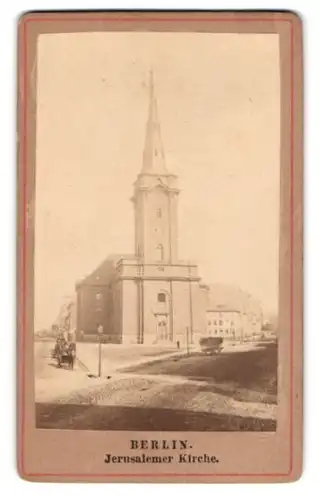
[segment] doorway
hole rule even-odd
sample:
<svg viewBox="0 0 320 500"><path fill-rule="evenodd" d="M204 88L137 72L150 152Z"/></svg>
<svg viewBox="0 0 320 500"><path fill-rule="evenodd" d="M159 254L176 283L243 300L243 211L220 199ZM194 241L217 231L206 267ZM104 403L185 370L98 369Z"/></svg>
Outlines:
<svg viewBox="0 0 320 500"><path fill-rule="evenodd" d="M157 315L157 342L165 342L169 340L168 328L168 324L167 315Z"/></svg>

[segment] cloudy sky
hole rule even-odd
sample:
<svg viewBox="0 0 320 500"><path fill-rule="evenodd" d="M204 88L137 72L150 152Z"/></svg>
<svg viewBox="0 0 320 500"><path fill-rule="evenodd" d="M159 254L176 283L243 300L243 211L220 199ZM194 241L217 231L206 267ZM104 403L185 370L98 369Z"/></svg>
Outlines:
<svg viewBox="0 0 320 500"><path fill-rule="evenodd" d="M178 175L181 189L179 211L179 240L180 258L197 260L202 278L208 283L217 282L239 286L260 300L268 310L276 310L278 297L278 259L280 144L279 59L277 35L246 34L128 33L77 33L40 36L38 44L37 89L36 218L35 285L35 329L47 327L54 321L64 296L73 294L75 281L90 272L110 253L132 253L134 237L133 214L130 199L135 179L142 165L142 155L148 104L147 82L149 69L153 68L164 144L168 169Z"/></svg>

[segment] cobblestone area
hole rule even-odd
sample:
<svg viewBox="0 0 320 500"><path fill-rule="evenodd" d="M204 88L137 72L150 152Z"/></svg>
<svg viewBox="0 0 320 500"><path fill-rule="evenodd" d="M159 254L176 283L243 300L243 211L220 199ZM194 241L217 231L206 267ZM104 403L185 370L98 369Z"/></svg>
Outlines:
<svg viewBox="0 0 320 500"><path fill-rule="evenodd" d="M70 395L64 397L56 398L52 403L59 404L76 404L95 405L100 403L104 400L108 401L111 397L114 401L117 391L126 392L134 391L138 390L143 391L157 384L155 382L147 379L137 378L136 377L130 378L129 377L124 379L120 378L113 381L104 381L100 385L72 392Z"/></svg>

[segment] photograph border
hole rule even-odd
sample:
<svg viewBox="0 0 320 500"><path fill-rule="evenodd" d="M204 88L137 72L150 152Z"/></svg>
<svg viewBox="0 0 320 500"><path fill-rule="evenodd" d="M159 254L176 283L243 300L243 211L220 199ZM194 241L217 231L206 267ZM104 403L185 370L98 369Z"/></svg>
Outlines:
<svg viewBox="0 0 320 500"><path fill-rule="evenodd" d="M257 13L247 12L255 15L251 17L245 14L234 17L223 17L223 13L210 13L204 12L203 16L189 17L182 12L178 17L178 12L172 12L173 17L163 17L163 14L171 14L167 11L146 15L140 18L142 22L169 22L173 23L186 22L250 22L275 22L288 23L290 27L290 206L289 267L290 309L289 392L288 422L289 428L289 469L286 473L272 472L247 474L237 473L137 473L103 473L99 474L51 473L30 473L25 471L25 459L24 436L26 428L25 421L25 403L26 397L24 380L25 376L25 339L27 332L27 308L26 304L27 290L27 271L28 249L27 240L28 218L28 199L27 188L30 181L28 169L28 153L30 145L28 143L28 63L29 59L28 44L28 29L31 23L43 22L78 21L96 22L111 21L115 23L119 21L131 23L137 22L137 15L133 16L128 13L122 13L117 17L115 12L93 13L82 13L81 18L78 13L29 13L25 14L20 18L19 27L19 110L18 150L19 164L19 180L18 184L20 201L19 218L19 267L18 288L19 300L18 323L18 394L19 404L18 427L18 461L20 474L27 478L59 477L83 479L110 477L171 478L179 477L246 478L252 477L289 479L293 472L294 449L295 387L295 371L294 358L295 354L294 327L294 298L296 278L295 245L296 230L295 223L295 212L296 208L295 191L296 176L300 182L300 173L295 173L295 163L301 160L295 158L295 134L300 125L296 120L295 110L297 98L299 103L301 90L296 88L295 83L297 70L295 60L295 38L298 18L295 14L289 13L269 14L261 12L261 18Z"/></svg>

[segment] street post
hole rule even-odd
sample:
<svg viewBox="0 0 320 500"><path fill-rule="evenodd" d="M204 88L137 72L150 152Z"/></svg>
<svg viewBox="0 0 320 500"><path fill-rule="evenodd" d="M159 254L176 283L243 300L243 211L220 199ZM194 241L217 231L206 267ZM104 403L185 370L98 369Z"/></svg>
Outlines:
<svg viewBox="0 0 320 500"><path fill-rule="evenodd" d="M103 327L101 323L102 305L103 300L103 296L101 293L97 293L96 296L96 309L98 320L98 325L97 329L98 337L98 375L99 379L101 377L102 367L102 347L101 342L102 338L101 337L103 333Z"/></svg>
<svg viewBox="0 0 320 500"><path fill-rule="evenodd" d="M100 379L102 372L102 349L101 336L103 333L103 326L101 325L99 325L97 331L98 329L98 376Z"/></svg>
<svg viewBox="0 0 320 500"><path fill-rule="evenodd" d="M187 353L189 356L189 327L186 327L186 341Z"/></svg>

